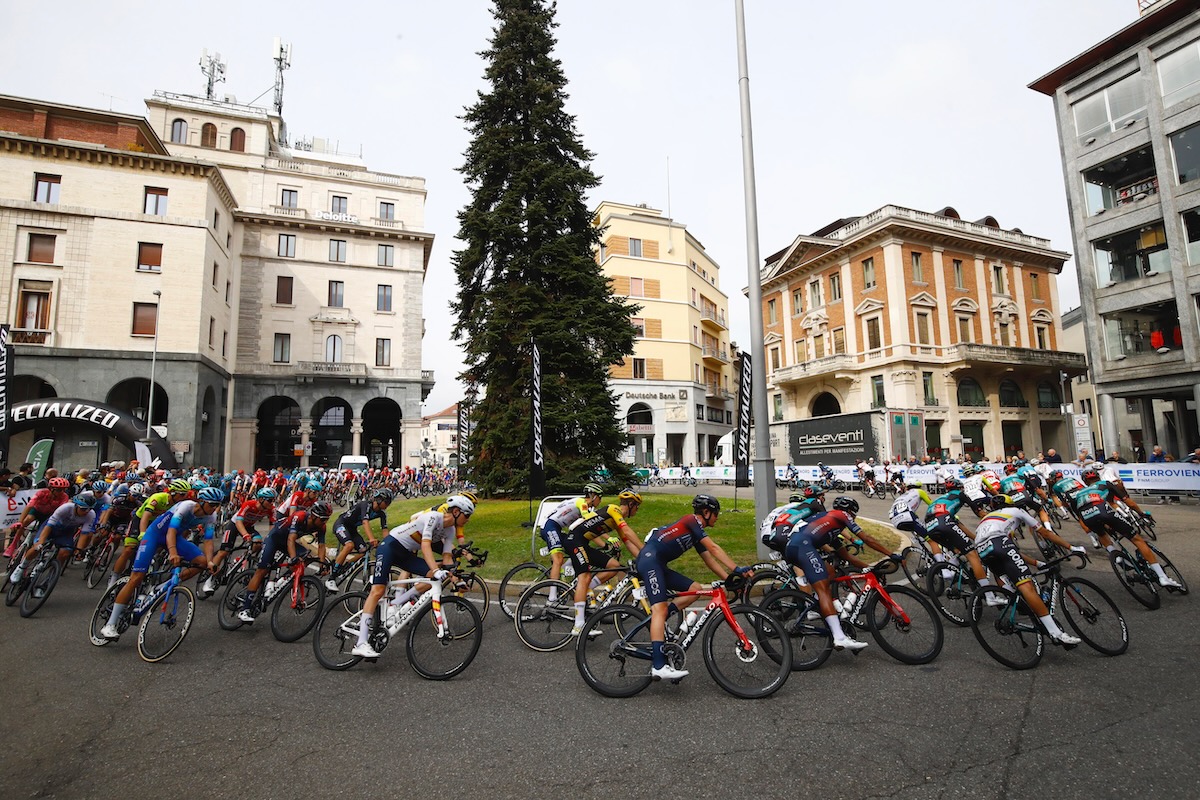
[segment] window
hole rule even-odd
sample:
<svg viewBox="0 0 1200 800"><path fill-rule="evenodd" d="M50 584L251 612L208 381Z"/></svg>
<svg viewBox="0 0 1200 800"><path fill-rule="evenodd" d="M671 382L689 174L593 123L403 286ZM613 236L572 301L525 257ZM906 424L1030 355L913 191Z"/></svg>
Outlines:
<svg viewBox="0 0 1200 800"><path fill-rule="evenodd" d="M282 305L293 305L293 277L289 276L277 276L276 283L276 294L275 303Z"/></svg>
<svg viewBox="0 0 1200 800"><path fill-rule="evenodd" d="M964 378L958 382L957 395L957 401L959 406L980 407L987 406L988 402L979 383L975 380L971 378Z"/></svg>
<svg viewBox="0 0 1200 800"><path fill-rule="evenodd" d="M1181 184L1195 180L1200 177L1200 125L1195 125L1170 135L1170 141L1172 154L1174 158L1177 181ZM1151 168L1153 164L1151 156Z"/></svg>
<svg viewBox="0 0 1200 800"><path fill-rule="evenodd" d="M395 249L394 245L388 245L380 244L378 247L377 258L378 266L394 267L394 253Z"/></svg>
<svg viewBox="0 0 1200 800"><path fill-rule="evenodd" d="M331 239L329 245L329 260L332 262L345 263L347 254L347 240L341 240Z"/></svg>
<svg viewBox="0 0 1200 800"><path fill-rule="evenodd" d="M993 281L993 291L997 294L1007 294L1006 289L1004 269L1003 265L992 265Z"/></svg>
<svg viewBox="0 0 1200 800"><path fill-rule="evenodd" d="M825 357L825 334L817 334L812 337L814 354L814 359L821 359Z"/></svg>
<svg viewBox="0 0 1200 800"><path fill-rule="evenodd" d="M1037 390L1038 404L1038 408L1060 408L1061 403L1058 388L1048 383L1040 383Z"/></svg>
<svg viewBox="0 0 1200 800"><path fill-rule="evenodd" d="M1000 407L1028 407L1028 402L1026 401L1020 388L1014 381L1006 379L1000 381L998 388L999 401Z"/></svg>
<svg viewBox="0 0 1200 800"><path fill-rule="evenodd" d="M210 316L210 319L208 329L208 345L209 349L214 349L215 335L215 325L216 321L215 318Z"/></svg>
<svg viewBox="0 0 1200 800"><path fill-rule="evenodd" d="M692 339L693 343L699 345L701 342L698 326L693 326L693 335Z"/></svg>
<svg viewBox="0 0 1200 800"><path fill-rule="evenodd" d="M644 279L637 277L630 277L630 285L629 296L638 297L644 297Z"/></svg>
<svg viewBox="0 0 1200 800"><path fill-rule="evenodd" d="M811 309L824 305L822 294L822 285L819 278L808 283L808 296Z"/></svg>
<svg viewBox="0 0 1200 800"><path fill-rule="evenodd" d="M933 382L934 376L932 372L923 372L922 375L924 398L924 404L927 406L934 406L938 405L935 395Z"/></svg>
<svg viewBox="0 0 1200 800"><path fill-rule="evenodd" d="M783 397L780 393L773 395L773 421L782 421L784 417L783 414Z"/></svg>
<svg viewBox="0 0 1200 800"><path fill-rule="evenodd" d="M40 174L35 174L35 184L34 201L40 203L57 204L59 201L59 197L61 182L61 177L56 175Z"/></svg>
<svg viewBox="0 0 1200 800"><path fill-rule="evenodd" d="M231 299L231 291L232 285L230 280L226 280L225 285L225 294L224 298L226 303L230 303Z"/></svg>
<svg viewBox="0 0 1200 800"><path fill-rule="evenodd" d="M1163 225L1159 222L1114 235L1094 243L1095 264L1097 272L1097 284L1103 286L1133 280L1152 275L1171 272L1171 261Z"/></svg>
<svg viewBox="0 0 1200 800"><path fill-rule="evenodd" d="M955 259L952 265L953 266L954 282L955 288L961 289L965 289L963 266L963 262L961 260Z"/></svg>
<svg viewBox="0 0 1200 800"><path fill-rule="evenodd" d="M161 272L163 245L158 243L150 243L142 242L139 243L137 267L138 271L151 272Z"/></svg>
<svg viewBox="0 0 1200 800"><path fill-rule="evenodd" d="M635 329L638 337L645 338L645 320L642 318L635 318L631 318L631 323Z"/></svg>
<svg viewBox="0 0 1200 800"><path fill-rule="evenodd" d="M1010 337L1010 325L1002 323L998 325L998 337L1000 346L1011 346Z"/></svg>
<svg viewBox="0 0 1200 800"><path fill-rule="evenodd" d="M27 262L51 264L55 262L56 236L47 234L40 234L30 233L28 240Z"/></svg>
<svg viewBox="0 0 1200 800"><path fill-rule="evenodd" d="M132 335L139 336L154 336L156 332L157 313L158 307L155 303L133 303Z"/></svg>
<svg viewBox="0 0 1200 800"><path fill-rule="evenodd" d="M278 238L278 255L281 257L292 258L296 258L296 250L297 236L292 234L280 234Z"/></svg>
<svg viewBox="0 0 1200 800"><path fill-rule="evenodd" d="M217 288L218 284L219 276L219 264L216 262L213 263L212 278L212 284L213 288Z"/></svg>
<svg viewBox="0 0 1200 800"><path fill-rule="evenodd" d="M1136 203L1158 192L1158 179L1154 156L1150 146L1142 145L1083 172L1084 189L1088 215L1095 215L1126 205ZM1183 153L1177 152L1177 160L1181 164L1192 157L1191 151L1186 149ZM1193 136L1192 145L1197 144Z"/></svg>
<svg viewBox="0 0 1200 800"><path fill-rule="evenodd" d="M1184 232L1187 240L1187 262L1192 265L1200 264L1200 209L1195 209L1183 213Z"/></svg>
<svg viewBox="0 0 1200 800"><path fill-rule="evenodd" d="M16 320L16 327L26 331L48 331L51 294L50 290L51 284L44 282L27 282L21 281Z"/></svg>
<svg viewBox="0 0 1200 800"><path fill-rule="evenodd" d="M337 214L344 214L348 213L348 196L333 195L331 198L331 212Z"/></svg>
<svg viewBox="0 0 1200 800"><path fill-rule="evenodd" d="M808 360L807 354L806 341L805 339L796 339L793 343L793 364L800 364Z"/></svg>
<svg viewBox="0 0 1200 800"><path fill-rule="evenodd" d="M1043 325L1037 325L1034 330L1035 332L1035 340L1036 348L1044 351L1050 349L1049 344L1048 328Z"/></svg>
<svg viewBox="0 0 1200 800"><path fill-rule="evenodd" d="M230 151L245 152L245 131L239 127L234 127L230 133Z"/></svg>
<svg viewBox="0 0 1200 800"><path fill-rule="evenodd" d="M163 216L167 215L168 199L168 189L162 188L146 187L145 191L144 206L144 214Z"/></svg>
<svg viewBox="0 0 1200 800"><path fill-rule="evenodd" d="M395 203L382 201L379 204L379 218L382 220L395 220Z"/></svg>
<svg viewBox="0 0 1200 800"><path fill-rule="evenodd" d="M215 125L211 123L206 123L202 126L201 133L201 146L208 148L215 148L217 144L217 129Z"/></svg>
<svg viewBox="0 0 1200 800"><path fill-rule="evenodd" d="M281 194L281 206L285 208L298 208L298 191L293 189L282 189Z"/></svg>
<svg viewBox="0 0 1200 800"><path fill-rule="evenodd" d="M1032 300L1041 300L1040 282L1038 274L1035 273L1030 275L1030 295Z"/></svg>
<svg viewBox="0 0 1200 800"><path fill-rule="evenodd" d="M793 315L800 315L803 311L803 293L801 289L797 289L792 292L792 311Z"/></svg>
<svg viewBox="0 0 1200 800"><path fill-rule="evenodd" d="M219 210L214 209L213 214L213 226L214 232L219 231L220 215Z"/></svg>
<svg viewBox="0 0 1200 800"><path fill-rule="evenodd" d="M1080 139L1090 138L1116 131L1146 117L1146 101L1142 91L1140 74L1136 72L1072 104L1077 132Z"/></svg>
<svg viewBox="0 0 1200 800"><path fill-rule="evenodd" d="M924 282L922 263L922 254L918 252L911 252L912 281L917 282Z"/></svg>
<svg viewBox="0 0 1200 800"><path fill-rule="evenodd" d="M830 286L830 301L836 301L841 300L842 296L840 276L839 274L832 274L829 276Z"/></svg>
<svg viewBox="0 0 1200 800"><path fill-rule="evenodd" d="M634 238L629 238L629 255L635 257L642 257L643 252L642 247L642 240Z"/></svg>
<svg viewBox="0 0 1200 800"><path fill-rule="evenodd" d="M864 289L870 289L876 286L875 272L873 258L867 258L862 263L864 283Z"/></svg>
<svg viewBox="0 0 1200 800"><path fill-rule="evenodd" d="M646 360L643 358L632 358L632 375L634 379L646 379Z"/></svg>
<svg viewBox="0 0 1200 800"><path fill-rule="evenodd" d="M931 343L930 332L930 313L918 312L916 315L916 335L918 344L923 345L928 345Z"/></svg>
<svg viewBox="0 0 1200 800"><path fill-rule="evenodd" d="M973 341L973 329L972 318L965 316L957 316L958 328L958 339L960 343L969 343Z"/></svg>
<svg viewBox="0 0 1200 800"><path fill-rule="evenodd" d="M282 333L275 333L274 338L273 363L286 363L290 362L290 334Z"/></svg>
<svg viewBox="0 0 1200 800"><path fill-rule="evenodd" d="M228 334L228 331L223 331L222 336L221 355L223 358L227 356Z"/></svg>
<svg viewBox="0 0 1200 800"><path fill-rule="evenodd" d="M867 345L869 350L876 350L882 348L881 330L879 317L873 317L865 320Z"/></svg>
<svg viewBox="0 0 1200 800"><path fill-rule="evenodd" d="M379 338L376 341L375 366L382 367L386 367L390 366L391 356L391 340Z"/></svg>
<svg viewBox="0 0 1200 800"><path fill-rule="evenodd" d="M325 350L325 361L330 362L341 362L343 359L343 348L342 337L335 335L327 336Z"/></svg>
<svg viewBox="0 0 1200 800"><path fill-rule="evenodd" d="M778 321L777 316L776 303L776 299L769 299L767 305L768 319L766 324L775 325Z"/></svg>
<svg viewBox="0 0 1200 800"><path fill-rule="evenodd" d="M871 377L872 393L872 408L881 408L885 407L886 403L884 388L884 379L882 375L876 375Z"/></svg>
<svg viewBox="0 0 1200 800"><path fill-rule="evenodd" d="M779 347L772 347L770 351L770 356L771 368L773 371L781 369L781 355Z"/></svg>
<svg viewBox="0 0 1200 800"><path fill-rule="evenodd" d="M832 341L833 345L832 354L836 355L845 354L846 350L845 335L845 330L842 326L832 331Z"/></svg>
<svg viewBox="0 0 1200 800"><path fill-rule="evenodd" d="M344 281L328 281L328 301L327 305L330 307L342 307L344 300Z"/></svg>
<svg viewBox="0 0 1200 800"><path fill-rule="evenodd" d="M226 238L226 248L227 250L231 249L232 245L232 232L228 232Z"/></svg>
<svg viewBox="0 0 1200 800"><path fill-rule="evenodd" d="M170 136L171 143L187 143L188 126L186 122L182 119L177 118L172 122Z"/></svg>
<svg viewBox="0 0 1200 800"><path fill-rule="evenodd" d="M377 311L389 312L392 311L392 285L377 285Z"/></svg>
<svg viewBox="0 0 1200 800"><path fill-rule="evenodd" d="M1200 93L1200 41L1196 41L1158 60L1158 68L1162 98L1164 107L1168 107Z"/></svg>

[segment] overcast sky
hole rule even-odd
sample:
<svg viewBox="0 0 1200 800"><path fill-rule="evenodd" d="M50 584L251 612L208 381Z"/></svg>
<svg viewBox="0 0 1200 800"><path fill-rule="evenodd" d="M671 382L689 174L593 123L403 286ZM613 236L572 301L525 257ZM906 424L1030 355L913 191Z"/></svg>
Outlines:
<svg viewBox="0 0 1200 800"><path fill-rule="evenodd" d="M746 0L761 252L764 257L839 217L860 215L889 203L930 211L952 204L967 220L993 214L1003 226L1050 239L1056 250L1073 251L1052 102L1026 85L1137 18L1137 0L839 0ZM458 117L483 86L480 57L492 27L486 0L391 0L387 2L127 2L117 5L63 0L7 5L0 35L0 93L140 114L154 89L201 94L200 50L219 51L227 63L227 82L218 89L244 103L270 104L272 36L293 44L293 64L286 76L284 115L292 136L322 136L358 150L373 170L425 177L428 191L426 228L437 236L425 284L423 368L434 370L437 383L424 408L431 414L460 400L461 355L450 341L456 213L469 199L457 170L468 140ZM670 209L721 266L721 289L730 296L731 339L749 347L746 246L733 0L560 0L557 52L568 80L568 105L602 182L588 202L609 200L668 208L668 159ZM1075 273L1069 264L1059 284L1063 311L1079 305Z"/></svg>

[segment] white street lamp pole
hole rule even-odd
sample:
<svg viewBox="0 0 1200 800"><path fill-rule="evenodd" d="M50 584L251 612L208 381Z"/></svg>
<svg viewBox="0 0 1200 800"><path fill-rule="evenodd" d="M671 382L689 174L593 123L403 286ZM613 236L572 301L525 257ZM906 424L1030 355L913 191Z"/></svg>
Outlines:
<svg viewBox="0 0 1200 800"><path fill-rule="evenodd" d="M153 294L156 298L156 310L155 327L150 376L149 397L147 409L146 432L147 444L150 439L153 414L156 362L160 316L161 290L154 290Z"/></svg>

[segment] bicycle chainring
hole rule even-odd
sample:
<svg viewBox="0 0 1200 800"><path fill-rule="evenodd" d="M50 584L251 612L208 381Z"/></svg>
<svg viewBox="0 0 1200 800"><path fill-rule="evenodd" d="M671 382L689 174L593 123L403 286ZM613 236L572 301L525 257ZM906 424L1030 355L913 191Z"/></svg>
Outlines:
<svg viewBox="0 0 1200 800"><path fill-rule="evenodd" d="M686 652L680 645L673 642L668 642L663 645L663 651L667 664L674 669L684 669L686 658Z"/></svg>

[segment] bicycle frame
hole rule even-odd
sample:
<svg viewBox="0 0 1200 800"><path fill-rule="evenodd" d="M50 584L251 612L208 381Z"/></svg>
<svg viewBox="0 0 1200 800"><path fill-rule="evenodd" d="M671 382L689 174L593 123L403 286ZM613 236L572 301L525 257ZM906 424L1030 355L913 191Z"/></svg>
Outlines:
<svg viewBox="0 0 1200 800"><path fill-rule="evenodd" d="M843 612L846 619L853 621L865 607L866 602L872 593L878 593L889 613L906 625L911 624L911 619L901 606L894 601L886 590L885 585L871 569L866 571L835 576L830 579L832 583L847 583L854 587L858 595L851 607ZM865 581L865 588L858 582Z"/></svg>
<svg viewBox="0 0 1200 800"><path fill-rule="evenodd" d="M715 612L720 611L732 630L737 636L741 647L748 650L754 647L732 613L724 586L718 586L700 590L672 593L669 599L688 597L709 597L710 599L704 610L693 624L688 629L683 638L673 643L686 652L706 625ZM625 638L624 651L629 655L646 660L652 660L652 654L649 644L640 646L628 644L628 640L637 632L651 624L652 617L648 617L635 626Z"/></svg>
<svg viewBox="0 0 1200 800"><path fill-rule="evenodd" d="M395 636L409 624L426 605L432 604L438 639L443 639L447 634L447 628L443 614L441 600L443 590L442 581L426 577L396 579L389 581L388 590L380 600L381 604L389 602L389 597L397 597L401 589L423 583L430 583L432 587L415 599L412 611L404 617L397 617L393 624L386 626L389 639ZM343 622L340 628L344 633L357 637L361 618L363 612L361 609ZM386 623L386 615L381 613L381 617Z"/></svg>

